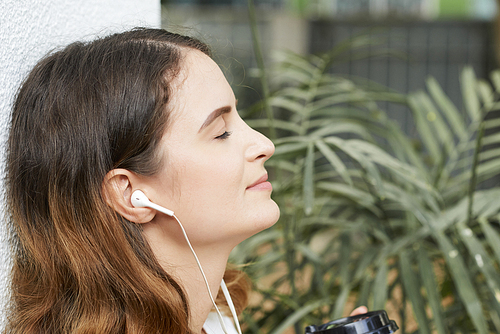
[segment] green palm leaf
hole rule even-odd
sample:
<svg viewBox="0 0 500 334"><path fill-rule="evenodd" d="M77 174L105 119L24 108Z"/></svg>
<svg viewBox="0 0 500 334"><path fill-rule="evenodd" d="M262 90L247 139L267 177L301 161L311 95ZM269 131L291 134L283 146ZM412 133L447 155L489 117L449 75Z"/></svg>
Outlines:
<svg viewBox="0 0 500 334"><path fill-rule="evenodd" d="M458 292L470 317L479 334L488 334L488 327L482 311L481 303L473 284L469 276L469 272L460 253L442 232L436 232L435 236L441 249L443 252L454 281Z"/></svg>
<svg viewBox="0 0 500 334"><path fill-rule="evenodd" d="M430 334L430 330L428 326L429 321L428 320L425 311L425 305L422 297L420 293L421 287L418 277L412 268L411 269L412 262L409 255L407 251L403 251L400 255L401 277L407 295L408 295L413 307L413 311L419 324L419 332L424 333L428 333Z"/></svg>
<svg viewBox="0 0 500 334"><path fill-rule="evenodd" d="M500 329L500 200L500 186L491 181L500 176L500 137L494 130L500 123L497 119L484 120L484 116L500 106L500 72L491 73L492 85L476 78L471 68L464 68L461 77L464 112L454 105L435 79L428 78L425 90L403 95L366 81L345 78L329 72L329 66L343 61L351 50L361 50L374 41L369 37L361 36L341 44L326 54L301 56L288 52L281 53L271 76L272 93L264 94L272 108L272 117L259 117L259 108L267 104L261 102L247 113L250 125L267 130L271 126L277 134L275 155L266 163L274 187L273 198L281 207L281 218L275 226L238 246L232 255L237 263L251 262L246 271L256 282L262 303L273 306L263 309L260 304L249 307L253 318L249 323L248 333L257 333L262 329L272 333L281 333L293 327L296 333L303 333L303 324L318 323L350 313L350 306L365 304L377 309L396 304L401 330L408 330L410 322L417 321L419 333L452 333L459 327L482 334ZM380 107L379 101L402 104L410 108L418 132L413 136L406 134ZM475 189L478 183L492 189ZM488 129L488 136L482 137L482 128Z"/></svg>
<svg viewBox="0 0 500 334"><path fill-rule="evenodd" d="M425 288L427 296L428 301L432 311L434 323L436 329L439 334L447 334L441 305L442 303L438 290L439 286L438 286L435 274L433 270L433 265L427 253L423 247L419 247L417 254L418 266L421 279Z"/></svg>

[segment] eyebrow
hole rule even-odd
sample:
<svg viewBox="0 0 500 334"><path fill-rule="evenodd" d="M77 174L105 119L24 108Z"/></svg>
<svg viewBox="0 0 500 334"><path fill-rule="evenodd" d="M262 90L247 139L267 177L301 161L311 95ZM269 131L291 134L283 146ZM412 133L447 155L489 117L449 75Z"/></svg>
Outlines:
<svg viewBox="0 0 500 334"><path fill-rule="evenodd" d="M220 108L219 108L210 113L200 128L198 132L200 132L205 128L208 126L216 119L220 116L224 114L229 113L231 112L232 108L231 106L225 106Z"/></svg>

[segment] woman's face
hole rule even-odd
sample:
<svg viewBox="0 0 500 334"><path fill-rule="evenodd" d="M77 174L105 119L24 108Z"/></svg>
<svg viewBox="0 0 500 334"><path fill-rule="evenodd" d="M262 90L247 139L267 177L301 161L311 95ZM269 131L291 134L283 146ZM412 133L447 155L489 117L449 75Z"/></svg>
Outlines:
<svg viewBox="0 0 500 334"><path fill-rule="evenodd" d="M169 125L161 143L160 151L162 155L163 165L161 171L150 179L147 194L151 200L173 211L183 224L193 244L210 244L227 241L234 246L246 238L274 224L279 217L279 210L276 204L270 197L272 189L263 163L274 153L274 146L269 139L249 127L239 116L236 109L236 101L232 90L219 67L206 55L198 51L190 50L182 61L180 76L175 79L173 100L170 105L174 106L170 118ZM153 221L169 220L163 214L157 213ZM168 222L173 233L180 233L175 223Z"/></svg>

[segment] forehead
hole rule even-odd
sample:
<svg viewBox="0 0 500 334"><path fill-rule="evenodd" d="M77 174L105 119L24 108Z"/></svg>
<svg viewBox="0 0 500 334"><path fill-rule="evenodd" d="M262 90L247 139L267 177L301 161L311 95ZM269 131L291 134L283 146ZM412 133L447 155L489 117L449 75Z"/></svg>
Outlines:
<svg viewBox="0 0 500 334"><path fill-rule="evenodd" d="M181 119L191 122L202 121L206 118L209 113L218 108L227 105L231 105L234 100L234 95L231 88L218 65L209 57L200 51L196 50L183 51L183 56L180 65L180 70L177 76L172 83L171 119L175 122Z"/></svg>
<svg viewBox="0 0 500 334"><path fill-rule="evenodd" d="M209 56L202 52L198 50L194 49L188 49L183 52L183 55L181 65L181 71L183 71L190 77L194 77L200 80L199 76L203 77L207 76L212 77L214 76L218 78L220 77L224 77L219 67Z"/></svg>

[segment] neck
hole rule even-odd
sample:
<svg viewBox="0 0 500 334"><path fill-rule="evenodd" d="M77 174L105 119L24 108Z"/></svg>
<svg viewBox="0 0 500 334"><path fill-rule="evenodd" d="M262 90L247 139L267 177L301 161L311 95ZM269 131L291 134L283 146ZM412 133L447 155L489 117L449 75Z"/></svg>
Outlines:
<svg viewBox="0 0 500 334"><path fill-rule="evenodd" d="M190 313L190 317L189 321L191 330L195 333L202 333L202 327L209 313L213 307L203 276L187 243L182 235L169 233L165 233L160 224L152 222L145 225L143 230L154 253L160 264L183 288L188 300ZM192 245L195 251L205 274L212 295L215 301L225 271L229 255L232 248L231 246L211 245Z"/></svg>
<svg viewBox="0 0 500 334"><path fill-rule="evenodd" d="M188 298L190 312L190 321L191 327L195 333L201 333L202 327L209 313L214 308L211 300L204 280L201 272L196 263L191 251L185 255L185 260L178 265L173 275L182 285ZM222 257L220 253L215 256L211 256L209 252L205 252L200 248L195 248L196 253L203 268L213 299L216 299L219 289L226 267L229 253Z"/></svg>

